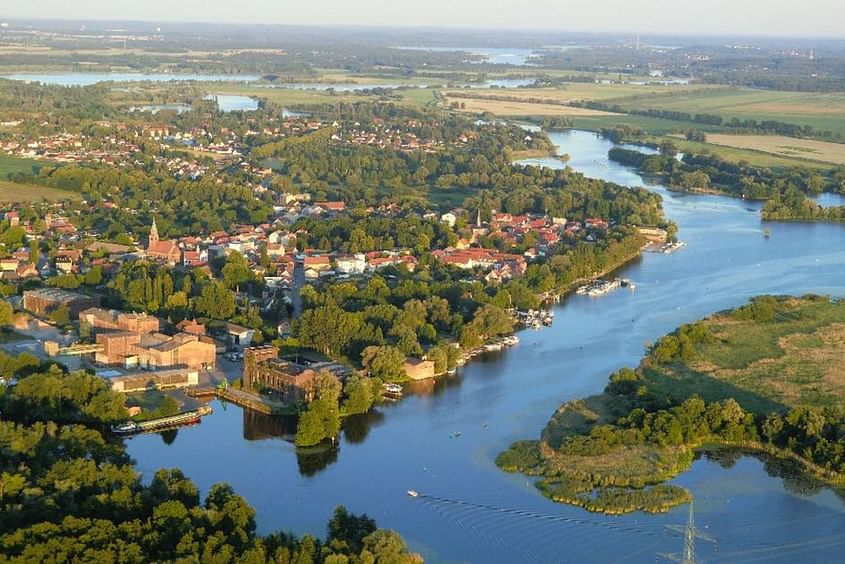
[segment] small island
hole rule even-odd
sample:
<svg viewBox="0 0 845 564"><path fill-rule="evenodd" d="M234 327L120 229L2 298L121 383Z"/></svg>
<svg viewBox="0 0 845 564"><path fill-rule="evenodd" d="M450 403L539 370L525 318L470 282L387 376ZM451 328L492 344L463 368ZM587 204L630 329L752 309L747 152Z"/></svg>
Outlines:
<svg viewBox="0 0 845 564"><path fill-rule="evenodd" d="M808 475L835 488L845 482L845 371L845 301L820 296L788 297L763 296L752 299L747 305L683 326L655 342L636 370L625 368L614 373L602 394L564 404L555 412L538 441L519 441L498 456L497 465L504 470L538 476L537 487L550 499L610 515L636 511L661 512L692 500L690 492L678 486L663 483L689 468L697 451L732 447L791 460Z"/></svg>

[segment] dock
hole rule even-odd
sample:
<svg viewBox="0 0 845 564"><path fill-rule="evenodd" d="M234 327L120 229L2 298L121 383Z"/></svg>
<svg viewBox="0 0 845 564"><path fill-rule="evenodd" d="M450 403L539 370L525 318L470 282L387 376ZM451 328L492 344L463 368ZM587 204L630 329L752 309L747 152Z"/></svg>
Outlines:
<svg viewBox="0 0 845 564"><path fill-rule="evenodd" d="M290 409L287 405L264 398L256 394L228 387L223 388L205 387L197 387L186 390L186 394L191 397L198 398L206 398L215 397L257 412L268 415L273 415L282 413L286 413Z"/></svg>

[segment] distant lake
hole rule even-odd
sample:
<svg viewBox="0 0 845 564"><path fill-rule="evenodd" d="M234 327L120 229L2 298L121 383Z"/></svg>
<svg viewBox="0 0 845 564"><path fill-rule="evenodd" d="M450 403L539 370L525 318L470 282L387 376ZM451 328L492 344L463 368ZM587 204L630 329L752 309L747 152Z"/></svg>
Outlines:
<svg viewBox="0 0 845 564"><path fill-rule="evenodd" d="M259 75L189 74L175 74L163 73L153 74L131 73L100 73L70 72L68 73L21 73L2 75L2 78L28 82L39 82L43 84L67 86L87 86L107 81L122 82L135 82L139 81L160 82L193 81L213 82L222 81L236 81L241 82L259 80Z"/></svg>
<svg viewBox="0 0 845 564"><path fill-rule="evenodd" d="M217 95L210 95L205 97L206 101L216 99L219 110L223 112L242 111L253 111L257 109L259 103L257 99L248 96L238 95L226 95L221 94Z"/></svg>
<svg viewBox="0 0 845 564"><path fill-rule="evenodd" d="M509 48L469 47L432 47L410 46L402 46L397 49L438 52L466 52L477 55L481 55L485 57L484 63L494 64L529 65L529 59L533 53L533 49ZM479 61L471 61L475 63Z"/></svg>

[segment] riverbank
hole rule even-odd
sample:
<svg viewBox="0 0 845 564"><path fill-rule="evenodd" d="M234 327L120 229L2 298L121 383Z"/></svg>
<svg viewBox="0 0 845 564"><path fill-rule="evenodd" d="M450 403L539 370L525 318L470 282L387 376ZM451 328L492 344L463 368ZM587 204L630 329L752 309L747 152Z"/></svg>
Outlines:
<svg viewBox="0 0 845 564"><path fill-rule="evenodd" d="M736 310L724 312L682 327L657 341L635 371L625 368L613 374L603 393L581 400L574 400L561 406L547 424L539 441L519 441L498 456L497 465L504 470L541 477L535 485L544 495L556 501L603 513L616 514L635 511L662 512L689 500L679 487L664 483L689 469L695 453L715 446L746 449L796 463L806 475L830 487L845 485L845 468L830 450L840 448L838 435L827 436L843 416L835 407L845 405L845 387L831 383L823 392L805 377L796 381L798 373L845 374L839 360L845 349L845 301L833 301L825 297L775 298L763 296ZM806 425L803 421L813 421L811 432Z"/></svg>

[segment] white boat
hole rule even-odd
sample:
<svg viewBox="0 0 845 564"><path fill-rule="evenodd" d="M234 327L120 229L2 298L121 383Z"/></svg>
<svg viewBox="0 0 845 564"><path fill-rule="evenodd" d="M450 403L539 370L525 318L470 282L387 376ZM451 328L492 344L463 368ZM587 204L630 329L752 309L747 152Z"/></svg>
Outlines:
<svg viewBox="0 0 845 564"><path fill-rule="evenodd" d="M408 490L407 493L408 496L416 498L419 497L419 493L417 491L413 490Z"/></svg>

